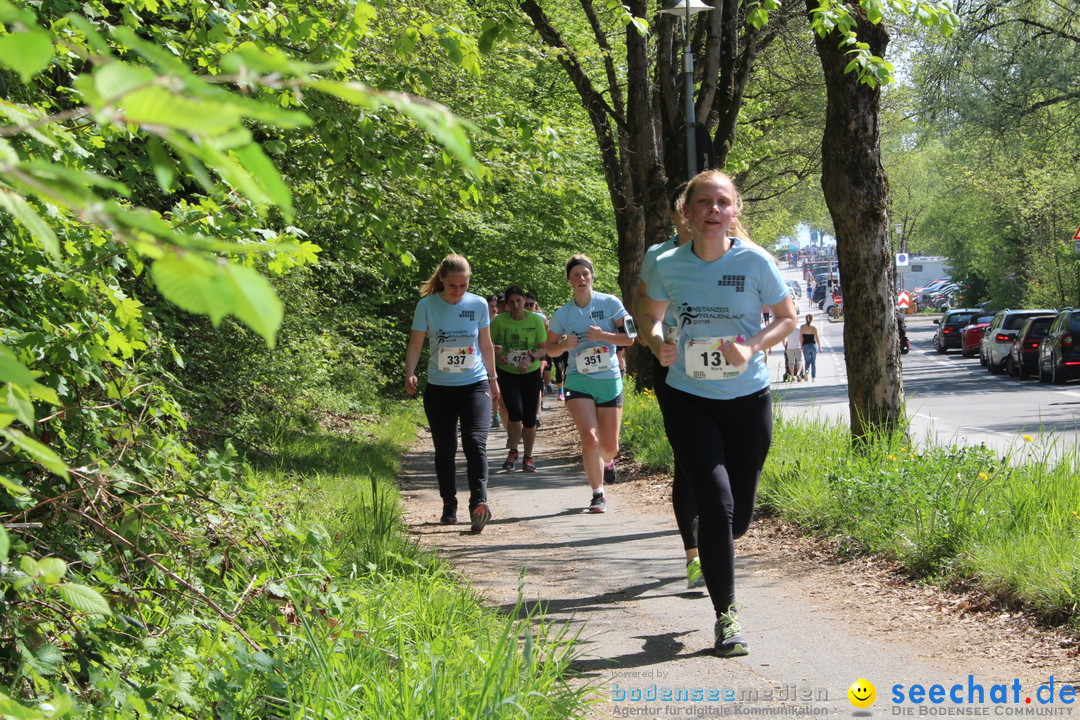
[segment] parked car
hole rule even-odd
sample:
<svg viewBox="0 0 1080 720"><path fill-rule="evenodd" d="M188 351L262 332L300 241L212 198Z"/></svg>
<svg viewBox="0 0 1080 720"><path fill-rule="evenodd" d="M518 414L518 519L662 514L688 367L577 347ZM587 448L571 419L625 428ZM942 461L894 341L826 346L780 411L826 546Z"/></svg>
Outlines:
<svg viewBox="0 0 1080 720"><path fill-rule="evenodd" d="M980 359L990 373L998 374L1004 371L1005 362L1013 341L1022 325L1029 317L1057 313L1052 309L1037 309L1019 310L1007 309L998 312L987 329L980 343Z"/></svg>
<svg viewBox="0 0 1080 720"><path fill-rule="evenodd" d="M982 310L975 308L967 308L963 309L948 310L940 319L934 320L938 327L932 339L932 343L936 351L941 354L946 353L948 349L961 349L961 330L977 316L982 315Z"/></svg>
<svg viewBox="0 0 1080 720"><path fill-rule="evenodd" d="M966 284L960 283L950 283L943 286L932 294L927 306L945 311L951 309L957 304L963 302L964 297L969 288Z"/></svg>
<svg viewBox="0 0 1080 720"><path fill-rule="evenodd" d="M1010 375L1022 379L1037 371L1039 346L1056 316L1052 314L1030 316L1019 330L1014 340L1005 364Z"/></svg>
<svg viewBox="0 0 1080 720"><path fill-rule="evenodd" d="M1068 380L1080 377L1080 309L1066 309L1059 313L1051 325L1039 348L1038 374L1040 382L1052 382L1056 384L1062 384Z"/></svg>
<svg viewBox="0 0 1080 720"><path fill-rule="evenodd" d="M982 314L973 318L972 321L961 330L961 353L964 358L971 358L978 354L981 340L994 316L993 312L989 314Z"/></svg>
<svg viewBox="0 0 1080 720"><path fill-rule="evenodd" d="M912 291L913 296L920 307L933 307L932 302L933 295L945 286L953 281L948 278L935 280L927 285Z"/></svg>
<svg viewBox="0 0 1080 720"><path fill-rule="evenodd" d="M802 295L802 288L801 284L797 281L793 280L787 280L786 283L790 289L792 296L797 299L801 299Z"/></svg>

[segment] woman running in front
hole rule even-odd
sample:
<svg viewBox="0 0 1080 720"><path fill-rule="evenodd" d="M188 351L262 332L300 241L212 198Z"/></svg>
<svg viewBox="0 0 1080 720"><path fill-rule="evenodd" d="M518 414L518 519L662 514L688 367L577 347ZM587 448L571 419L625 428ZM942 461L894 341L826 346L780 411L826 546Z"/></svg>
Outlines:
<svg viewBox="0 0 1080 720"><path fill-rule="evenodd" d="M435 469L443 505L441 523L457 524L456 472L457 430L459 422L470 493L469 508L472 532L481 532L491 516L487 501L488 468L486 446L493 399L497 399L499 391L495 373L494 351L490 336L488 305L484 298L468 292L471 271L468 261L460 255L447 255L422 288L413 318L405 365L405 389L410 394L417 393L418 379L415 373L425 338L429 338L428 382L424 391L423 400L435 450Z"/></svg>
<svg viewBox="0 0 1080 720"><path fill-rule="evenodd" d="M684 213L692 234L692 242L658 256L645 279L648 295L639 305L642 336L662 365L669 366L667 412L663 413L667 436L695 494L699 514L698 543L702 570L717 619L714 628L716 653L723 658L748 654L748 645L736 617L734 582L734 540L746 532L752 518L758 480L772 439L771 394L764 350L781 342L796 326L796 310L775 263L766 252L731 235L742 201L730 177L718 171L704 171L689 182L684 199ZM678 320L678 330L666 338L661 322L670 303ZM761 327L762 312L767 309L772 315L768 325Z"/></svg>
<svg viewBox="0 0 1080 720"><path fill-rule="evenodd" d="M591 260L583 255L574 255L566 264L567 279L573 290L573 300L558 308L550 319L546 351L552 357L567 353L567 369L564 384L567 408L579 432L585 474L592 492L589 511L595 513L605 513L604 469L618 453L623 401L622 381L616 354L616 346L630 346L635 341L621 330L628 313L618 297L593 291L594 270Z"/></svg>
<svg viewBox="0 0 1080 720"><path fill-rule="evenodd" d="M518 286L509 286L505 293L508 312L497 315L490 328L493 343L500 348L496 356L499 383L507 410L507 430L510 449L502 469L510 473L516 469L519 439L523 441L524 453L522 468L525 472L536 472L533 456L538 411L542 389L541 362L547 337L547 328L540 314L525 309L525 292Z"/></svg>

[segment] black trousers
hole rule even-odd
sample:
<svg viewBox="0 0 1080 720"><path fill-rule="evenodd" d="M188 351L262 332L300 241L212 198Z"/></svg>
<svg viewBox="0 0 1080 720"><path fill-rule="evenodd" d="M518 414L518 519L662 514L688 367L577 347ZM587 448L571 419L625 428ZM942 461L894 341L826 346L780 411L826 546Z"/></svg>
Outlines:
<svg viewBox="0 0 1080 720"><path fill-rule="evenodd" d="M540 393L543 385L541 371L538 367L535 371L522 374L509 372L502 369L497 369L500 390L506 407L509 421L514 422L522 422L524 428L532 428L536 426L536 422Z"/></svg>
<svg viewBox="0 0 1080 720"><path fill-rule="evenodd" d="M677 525L685 550L697 547L697 539L694 526L694 522L698 514L696 501L692 490L680 465L678 455L674 456L674 471L672 489L672 503ZM653 381L658 404L664 417L670 411L668 407L669 388L665 382L669 368L663 365L653 356Z"/></svg>
<svg viewBox="0 0 1080 720"><path fill-rule="evenodd" d="M702 569L711 600L717 613L726 612L734 602L734 540L746 533L752 519L759 477L772 439L771 393L767 388L751 395L728 400L704 398L669 387L665 425L669 440L696 499L698 511L698 540Z"/></svg>
<svg viewBox="0 0 1080 720"><path fill-rule="evenodd" d="M488 380L464 386L444 386L428 384L425 389L423 402L435 449L435 468L441 497L446 502L453 502L456 509L456 471L457 431L460 423L461 442L466 461L466 471L470 495L469 506L470 512L478 503L487 501L487 487L488 469L486 445L491 420L492 400Z"/></svg>

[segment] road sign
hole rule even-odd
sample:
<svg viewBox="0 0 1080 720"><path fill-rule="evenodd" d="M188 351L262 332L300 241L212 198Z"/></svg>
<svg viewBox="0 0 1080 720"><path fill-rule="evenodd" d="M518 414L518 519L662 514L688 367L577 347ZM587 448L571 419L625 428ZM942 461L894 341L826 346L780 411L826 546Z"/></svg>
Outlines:
<svg viewBox="0 0 1080 720"><path fill-rule="evenodd" d="M1080 227L1078 227L1072 239L1075 241L1080 241Z"/></svg>
<svg viewBox="0 0 1080 720"><path fill-rule="evenodd" d="M907 269L910 263L910 257L908 253L896 253L896 266L898 270L902 268Z"/></svg>
<svg viewBox="0 0 1080 720"><path fill-rule="evenodd" d="M906 309L910 307L911 303L911 297L909 293L905 291L899 291L897 298L897 309Z"/></svg>

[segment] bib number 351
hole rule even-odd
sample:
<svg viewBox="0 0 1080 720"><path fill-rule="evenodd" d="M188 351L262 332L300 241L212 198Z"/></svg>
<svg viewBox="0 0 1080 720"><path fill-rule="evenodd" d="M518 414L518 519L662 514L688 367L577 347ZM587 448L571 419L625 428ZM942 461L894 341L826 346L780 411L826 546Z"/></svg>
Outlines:
<svg viewBox="0 0 1080 720"><path fill-rule="evenodd" d="M577 352L576 363L577 371L584 374L590 374L611 369L611 355L610 348L605 345L599 345Z"/></svg>

